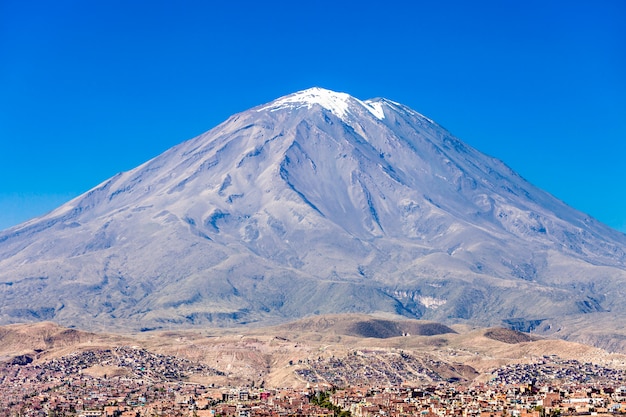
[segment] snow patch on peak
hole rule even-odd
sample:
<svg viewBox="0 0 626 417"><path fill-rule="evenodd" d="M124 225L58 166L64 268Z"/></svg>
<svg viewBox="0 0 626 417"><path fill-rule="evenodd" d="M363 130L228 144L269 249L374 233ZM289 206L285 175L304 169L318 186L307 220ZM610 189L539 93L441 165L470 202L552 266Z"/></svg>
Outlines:
<svg viewBox="0 0 626 417"><path fill-rule="evenodd" d="M386 104L400 108L411 114L420 118L430 123L430 124L437 125L433 120L414 110L406 106L394 101L384 98L380 99L376 99L366 100L366 103L370 105L377 104L382 108L382 104Z"/></svg>
<svg viewBox="0 0 626 417"><path fill-rule="evenodd" d="M336 92L318 87L313 87L278 99L271 103L256 110L259 111L267 110L274 111L290 108L290 109L309 108L316 104L330 111L342 120L347 121L350 111L350 107L356 104L362 106L374 116L380 120L384 119L384 114L381 102L364 102L351 96L346 93Z"/></svg>
<svg viewBox="0 0 626 417"><path fill-rule="evenodd" d="M257 111L267 110L274 111L289 108L298 109L304 107L311 108L315 103L329 110L334 114L342 119L347 116L349 104L350 95L345 93L339 93L317 87L307 89L281 98L262 108Z"/></svg>
<svg viewBox="0 0 626 417"><path fill-rule="evenodd" d="M367 109L377 118L380 120L384 119L383 102L379 101L366 100L366 101L362 103L364 104Z"/></svg>

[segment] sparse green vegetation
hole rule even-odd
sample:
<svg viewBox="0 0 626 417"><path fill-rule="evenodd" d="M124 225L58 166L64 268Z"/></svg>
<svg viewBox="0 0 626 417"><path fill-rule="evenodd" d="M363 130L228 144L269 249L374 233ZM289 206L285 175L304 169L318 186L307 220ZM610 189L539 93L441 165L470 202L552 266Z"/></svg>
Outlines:
<svg viewBox="0 0 626 417"><path fill-rule="evenodd" d="M324 392L318 392L313 396L311 397L310 402L321 407L325 408L334 412L334 417L351 417L350 411L344 410L330 402L330 395L335 391L326 391Z"/></svg>

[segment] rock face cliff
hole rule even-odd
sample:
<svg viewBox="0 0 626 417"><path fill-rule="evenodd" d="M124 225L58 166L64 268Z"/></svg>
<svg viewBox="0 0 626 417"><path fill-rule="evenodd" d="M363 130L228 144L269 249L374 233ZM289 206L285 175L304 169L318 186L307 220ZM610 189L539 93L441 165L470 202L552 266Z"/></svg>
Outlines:
<svg viewBox="0 0 626 417"><path fill-rule="evenodd" d="M119 174L46 215L0 233L0 323L46 320L87 328L142 329L280 321L314 314L347 312L390 313L445 322L467 322L485 325L505 325L516 330L567 333L567 326L587 326L595 317L626 318L626 237L536 188L502 163L468 146L433 121L400 104L384 99L359 100L347 95L313 87L235 115L208 132L174 147L133 170ZM606 332L620 332L616 326Z"/></svg>

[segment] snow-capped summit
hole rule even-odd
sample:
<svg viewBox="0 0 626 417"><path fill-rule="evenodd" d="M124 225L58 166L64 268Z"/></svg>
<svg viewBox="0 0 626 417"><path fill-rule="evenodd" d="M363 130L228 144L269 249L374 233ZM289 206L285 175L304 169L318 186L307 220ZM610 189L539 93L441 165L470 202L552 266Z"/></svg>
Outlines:
<svg viewBox="0 0 626 417"><path fill-rule="evenodd" d="M309 109L314 105L318 105L330 111L343 120L348 120L348 116L350 112L350 107L356 105L360 106L366 109L379 119L384 119L384 114L382 107L382 102L364 102L353 97L345 93L341 93L317 87L313 87L283 97L265 106L260 107L257 111L263 111L267 110L274 111L284 109L298 109L304 107Z"/></svg>
<svg viewBox="0 0 626 417"><path fill-rule="evenodd" d="M317 313L382 312L449 322L496 325L567 335L568 323L592 325L597 315L610 316L609 324L626 319L626 236L601 224L533 186L501 162L470 147L427 118L405 106L386 99L359 100L347 94L312 87L238 114L206 133L181 144L130 171L117 175L45 216L0 233L0 323L43 319L84 327L149 328L284 320Z"/></svg>

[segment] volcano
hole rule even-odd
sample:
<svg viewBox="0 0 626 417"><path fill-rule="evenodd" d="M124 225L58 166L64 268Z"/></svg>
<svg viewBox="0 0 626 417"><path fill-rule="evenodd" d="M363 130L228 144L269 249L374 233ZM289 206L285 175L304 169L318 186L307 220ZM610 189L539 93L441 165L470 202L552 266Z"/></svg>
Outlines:
<svg viewBox="0 0 626 417"><path fill-rule="evenodd" d="M450 324L503 325L515 330L531 331L625 348L626 331L617 324L626 322L626 237L529 183L500 161L470 147L430 119L405 106L386 99L359 100L347 94L313 87L239 113L202 135L182 143L134 169L115 176L46 215L0 232L0 323L48 320L92 330L130 330L275 323L317 314L358 312L421 318Z"/></svg>

